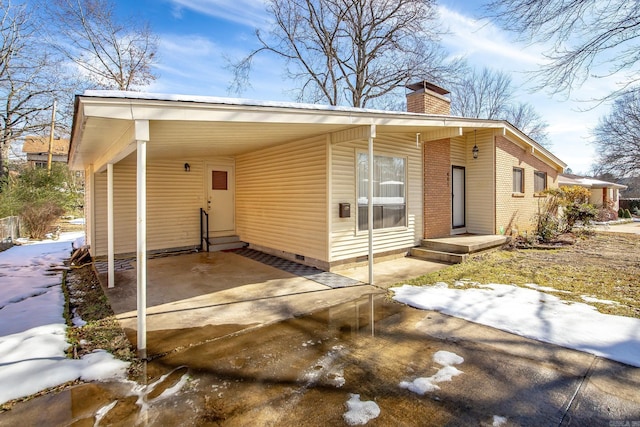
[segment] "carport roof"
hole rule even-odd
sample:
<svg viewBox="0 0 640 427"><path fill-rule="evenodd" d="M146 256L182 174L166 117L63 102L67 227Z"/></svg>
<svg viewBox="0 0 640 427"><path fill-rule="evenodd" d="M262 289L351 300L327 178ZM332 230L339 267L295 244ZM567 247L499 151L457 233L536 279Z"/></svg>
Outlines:
<svg viewBox="0 0 640 427"><path fill-rule="evenodd" d="M149 158L200 157L209 155L232 156L269 146L321 135L329 135L375 125L377 134L394 134L413 135L419 133L421 142L463 135L476 129L493 129L498 130L560 171L567 165L506 121L466 118L461 117L385 111L347 107L215 97L118 91L88 91L76 97L69 161L71 169L83 169L92 163L96 171L134 151L137 123L148 123Z"/></svg>

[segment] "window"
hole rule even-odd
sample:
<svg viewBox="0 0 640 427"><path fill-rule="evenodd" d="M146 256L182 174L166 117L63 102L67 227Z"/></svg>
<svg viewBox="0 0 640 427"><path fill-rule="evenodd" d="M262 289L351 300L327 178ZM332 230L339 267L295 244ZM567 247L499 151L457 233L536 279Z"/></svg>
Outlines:
<svg viewBox="0 0 640 427"><path fill-rule="evenodd" d="M513 192L516 193L524 193L524 173L522 168L513 167Z"/></svg>
<svg viewBox="0 0 640 427"><path fill-rule="evenodd" d="M547 172L535 171L534 174L534 192L537 193L542 192L547 189Z"/></svg>
<svg viewBox="0 0 640 427"><path fill-rule="evenodd" d="M374 212L374 219L373 228L376 229L406 226L406 199L405 195L406 179L406 159L401 157L379 156L374 156L373 208ZM358 230L368 230L368 153L357 153L357 162L358 204Z"/></svg>

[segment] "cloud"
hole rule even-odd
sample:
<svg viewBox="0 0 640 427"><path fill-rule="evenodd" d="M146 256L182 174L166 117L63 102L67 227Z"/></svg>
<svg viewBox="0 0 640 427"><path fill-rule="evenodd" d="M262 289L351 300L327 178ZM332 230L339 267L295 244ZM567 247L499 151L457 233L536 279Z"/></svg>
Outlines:
<svg viewBox="0 0 640 427"><path fill-rule="evenodd" d="M202 14L250 27L263 27L268 20L268 15L266 11L264 1L260 0L170 0L173 6L173 13L174 17L181 17L184 9L187 9Z"/></svg>
<svg viewBox="0 0 640 427"><path fill-rule="evenodd" d="M496 64L512 70L528 67L532 68L537 66L543 59L538 48L534 47L523 48L512 43L503 31L490 22L477 20L443 6L439 6L439 13L442 21L447 24L450 34L443 35L443 42L456 54L462 53L469 57L473 56L473 63L489 66L496 68Z"/></svg>

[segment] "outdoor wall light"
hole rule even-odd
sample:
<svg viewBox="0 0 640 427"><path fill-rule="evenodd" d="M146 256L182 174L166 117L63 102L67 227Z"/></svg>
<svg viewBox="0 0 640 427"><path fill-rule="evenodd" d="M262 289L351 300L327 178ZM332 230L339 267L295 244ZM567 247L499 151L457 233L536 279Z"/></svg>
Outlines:
<svg viewBox="0 0 640 427"><path fill-rule="evenodd" d="M478 130L474 129L474 146L472 150L473 158L474 159L478 159L479 149L477 145L477 131Z"/></svg>
<svg viewBox="0 0 640 427"><path fill-rule="evenodd" d="M185 163L184 166L184 168L185 172L189 172L190 171L190 167L189 163Z"/></svg>

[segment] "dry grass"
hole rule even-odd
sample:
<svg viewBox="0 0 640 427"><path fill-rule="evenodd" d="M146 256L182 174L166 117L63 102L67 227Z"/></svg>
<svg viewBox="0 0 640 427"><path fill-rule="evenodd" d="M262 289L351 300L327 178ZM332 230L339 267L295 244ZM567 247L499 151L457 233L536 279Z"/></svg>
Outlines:
<svg viewBox="0 0 640 427"><path fill-rule="evenodd" d="M558 249L548 250L526 249L497 251L413 280L407 283L414 285L429 285L438 282L452 283L462 280L474 283L485 284L489 283L522 285L529 284L536 284L570 292L558 296L565 300L584 302L582 295L605 300L615 301L620 304L588 303L595 306L600 312L640 318L640 236L602 233L598 233L578 240L575 245Z"/></svg>
<svg viewBox="0 0 640 427"><path fill-rule="evenodd" d="M66 283L66 290L68 295L70 318L74 313L87 323L81 327L68 327L67 332L67 337L72 346L67 351L70 357L78 358L97 349L107 350L119 359L131 362L138 362L136 354L114 315L100 284L90 265L72 270L67 276Z"/></svg>

